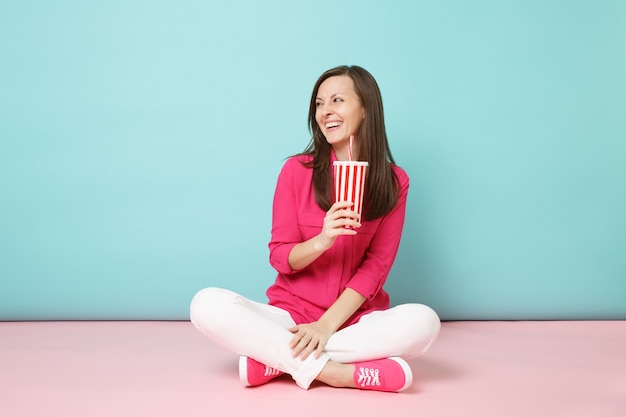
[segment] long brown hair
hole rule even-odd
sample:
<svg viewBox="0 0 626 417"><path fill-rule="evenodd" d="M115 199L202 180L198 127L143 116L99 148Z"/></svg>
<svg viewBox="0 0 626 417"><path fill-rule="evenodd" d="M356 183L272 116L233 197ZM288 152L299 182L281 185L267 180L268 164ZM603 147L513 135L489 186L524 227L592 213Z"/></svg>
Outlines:
<svg viewBox="0 0 626 417"><path fill-rule="evenodd" d="M347 75L352 79L356 93L365 109L365 118L360 127L358 139L355 143L358 158L369 163L363 207L363 220L372 220L383 216L392 210L398 202L398 190L397 179L390 166L395 163L390 150L386 133L381 93L377 83L373 76L364 68L357 66L338 66L323 73L319 78L314 86L311 98L308 117L309 130L313 137L303 154L313 156L313 160L306 165L313 169L313 185L315 193L315 199L319 207L326 211L331 207L334 198L331 194L332 186L331 166L331 146L327 141L316 121L316 99L320 85L329 77Z"/></svg>

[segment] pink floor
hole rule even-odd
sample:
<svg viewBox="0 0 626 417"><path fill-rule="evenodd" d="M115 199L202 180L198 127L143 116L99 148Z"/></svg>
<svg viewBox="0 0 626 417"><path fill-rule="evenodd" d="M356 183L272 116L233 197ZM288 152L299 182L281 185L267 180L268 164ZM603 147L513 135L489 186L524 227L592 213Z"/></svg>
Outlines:
<svg viewBox="0 0 626 417"><path fill-rule="evenodd" d="M188 322L0 322L0 417L36 416L264 416L288 417L335 416L515 417L519 416L626 417L626 321L572 321L564 322L444 322L440 338L424 357L411 362L416 381L408 391L394 394L332 388L317 384L307 391L301 390L286 376L261 387L245 388L240 386L237 374L237 357L201 337Z"/></svg>

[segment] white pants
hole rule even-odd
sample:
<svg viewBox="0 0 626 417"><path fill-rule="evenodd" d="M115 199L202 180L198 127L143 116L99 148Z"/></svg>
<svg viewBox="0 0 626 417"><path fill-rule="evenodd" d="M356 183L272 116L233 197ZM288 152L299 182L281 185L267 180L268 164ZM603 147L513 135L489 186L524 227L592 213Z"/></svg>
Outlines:
<svg viewBox="0 0 626 417"><path fill-rule="evenodd" d="M297 325L288 312L278 307L253 301L231 291L219 288L207 288L198 292L191 302L190 311L191 321L199 331L215 342L240 355L244 355L291 375L299 386L306 389L319 374L329 360L341 363L349 363L397 356L408 359L419 356L425 352L436 338L440 329L440 321L436 313L429 307L419 304L403 304L384 311L376 311L363 316L359 322L338 331L329 338L324 352L317 360L312 353L304 362L299 358L293 358L288 345L293 335L287 329Z"/></svg>

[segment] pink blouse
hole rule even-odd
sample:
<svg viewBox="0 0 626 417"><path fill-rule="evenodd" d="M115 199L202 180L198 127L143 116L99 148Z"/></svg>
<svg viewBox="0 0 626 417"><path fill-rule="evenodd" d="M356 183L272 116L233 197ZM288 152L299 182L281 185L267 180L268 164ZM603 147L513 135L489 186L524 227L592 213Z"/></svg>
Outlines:
<svg viewBox="0 0 626 417"><path fill-rule="evenodd" d="M321 232L325 213L315 202L312 181L312 170L302 165L301 161L310 161L312 156L295 156L287 160L278 177L273 206L273 221L269 245L270 263L278 272L275 283L266 290L270 304L287 310L298 324L316 321L334 302L347 286L367 298L356 313L347 320L343 327L357 322L362 315L372 311L390 308L389 295L382 289L396 256L400 242L405 215L409 178L405 171L397 166L391 166L399 181L400 189L398 205L386 215L372 221L364 221L355 236L339 236L333 246L306 268L296 271L289 266L288 256L294 246L313 237Z"/></svg>

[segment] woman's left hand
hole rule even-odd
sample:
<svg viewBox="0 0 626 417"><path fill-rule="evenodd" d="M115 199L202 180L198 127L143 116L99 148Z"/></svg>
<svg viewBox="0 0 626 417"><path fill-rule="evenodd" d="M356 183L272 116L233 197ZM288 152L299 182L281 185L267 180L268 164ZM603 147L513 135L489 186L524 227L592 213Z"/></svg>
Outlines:
<svg viewBox="0 0 626 417"><path fill-rule="evenodd" d="M292 351L294 357L299 357L304 361L314 350L316 359L321 356L330 337L334 333L334 329L320 321L310 323L298 325L287 330L294 334L294 335L289 344L289 346Z"/></svg>

